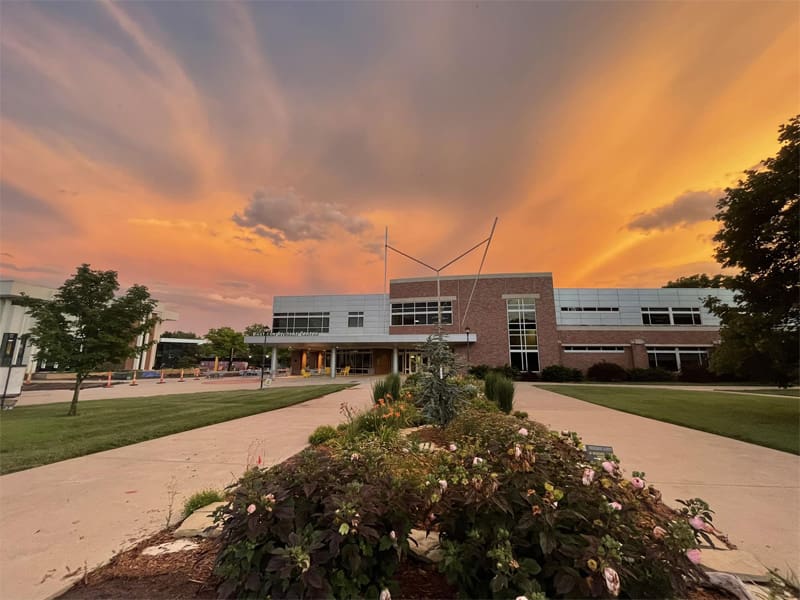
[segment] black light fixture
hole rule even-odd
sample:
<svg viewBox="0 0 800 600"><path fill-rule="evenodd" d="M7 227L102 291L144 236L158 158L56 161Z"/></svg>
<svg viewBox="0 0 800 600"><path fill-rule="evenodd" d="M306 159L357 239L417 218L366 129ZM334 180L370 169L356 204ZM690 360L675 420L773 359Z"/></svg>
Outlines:
<svg viewBox="0 0 800 600"><path fill-rule="evenodd" d="M470 331L471 331L469 327L465 327L465 331L467 338L466 342L467 344L467 363L469 366L470 358Z"/></svg>

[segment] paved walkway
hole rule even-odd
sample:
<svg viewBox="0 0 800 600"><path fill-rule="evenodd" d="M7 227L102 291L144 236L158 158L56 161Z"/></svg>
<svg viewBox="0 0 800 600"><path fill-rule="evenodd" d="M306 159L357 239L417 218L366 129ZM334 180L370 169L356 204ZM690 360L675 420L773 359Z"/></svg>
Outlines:
<svg viewBox="0 0 800 600"><path fill-rule="evenodd" d="M0 477L0 599L44 599L58 592L81 575L85 564L88 570L166 524L172 497L173 518L180 512L184 498L204 487L222 487L236 479L260 454L264 465L276 464L303 448L309 432L320 424L340 422L339 406L344 400L357 407L369 405L371 395L367 383L355 388L290 407ZM585 442L613 446L626 471L646 470L648 480L662 490L665 499L703 497L716 512L715 524L735 542L770 566L800 571L800 457L604 408L519 383L517 389L515 406L556 430L569 429L580 432ZM216 389L199 382L180 384L172 382L166 385L144 384L138 388L122 387L105 390L87 390L84 399L121 397L135 390L137 395ZM278 380L277 386L309 383L299 379Z"/></svg>
<svg viewBox="0 0 800 600"><path fill-rule="evenodd" d="M648 481L662 491L664 500L675 506L674 499L700 497L707 501L715 512L714 525L729 535L731 541L753 554L766 565L784 571L789 567L796 573L800 571L800 457L794 455L731 439L617 411L536 388L531 384L517 383L514 408L528 412L531 419L541 422L556 430L576 430L586 444L612 445L628 477L633 470L646 472Z"/></svg>
<svg viewBox="0 0 800 600"><path fill-rule="evenodd" d="M357 407L370 405L371 393L368 384L359 386L297 405L108 451L40 467L0 477L0 598L15 600L48 598L81 576L85 565L89 570L110 559L113 554L162 528L167 521L171 504L173 519L181 512L184 499L205 487L220 488L234 481L261 456L263 465L275 464L296 453L306 445L309 434L317 425L339 423L342 419L338 409L343 401ZM154 388L128 388L124 391L161 390L185 385L171 382ZM86 399L99 392L115 392L111 390L87 390Z"/></svg>

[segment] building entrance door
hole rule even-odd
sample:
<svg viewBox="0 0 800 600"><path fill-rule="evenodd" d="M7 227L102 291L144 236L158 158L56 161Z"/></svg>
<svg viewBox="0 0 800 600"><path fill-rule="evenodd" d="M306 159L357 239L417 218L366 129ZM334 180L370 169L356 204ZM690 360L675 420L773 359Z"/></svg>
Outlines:
<svg viewBox="0 0 800 600"><path fill-rule="evenodd" d="M422 363L422 358L420 353L412 350L400 350L398 358L398 369L401 374L409 374L416 373L419 369L419 367Z"/></svg>

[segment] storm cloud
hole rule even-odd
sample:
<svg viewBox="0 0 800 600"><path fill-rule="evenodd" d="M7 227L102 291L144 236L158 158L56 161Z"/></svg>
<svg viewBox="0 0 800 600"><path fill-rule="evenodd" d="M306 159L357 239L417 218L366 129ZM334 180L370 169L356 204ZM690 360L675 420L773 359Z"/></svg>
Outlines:
<svg viewBox="0 0 800 600"><path fill-rule="evenodd" d="M678 227L684 227L698 222L710 220L716 212L716 202L725 193L720 188L702 191L687 191L680 195L668 204L661 206L650 211L639 213L627 224L628 229L648 231L657 230L666 230Z"/></svg>

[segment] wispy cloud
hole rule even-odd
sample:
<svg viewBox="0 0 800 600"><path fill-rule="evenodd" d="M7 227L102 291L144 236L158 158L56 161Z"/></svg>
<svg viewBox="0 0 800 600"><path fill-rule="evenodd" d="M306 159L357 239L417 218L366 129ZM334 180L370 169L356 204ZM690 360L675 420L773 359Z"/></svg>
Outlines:
<svg viewBox="0 0 800 600"><path fill-rule="evenodd" d="M703 221L709 221L716 213L716 203L724 194L723 190L719 189L700 191L687 191L675 198L672 202L649 211L637 214L627 225L628 229L645 231L660 230L665 230L677 227L685 227Z"/></svg>

